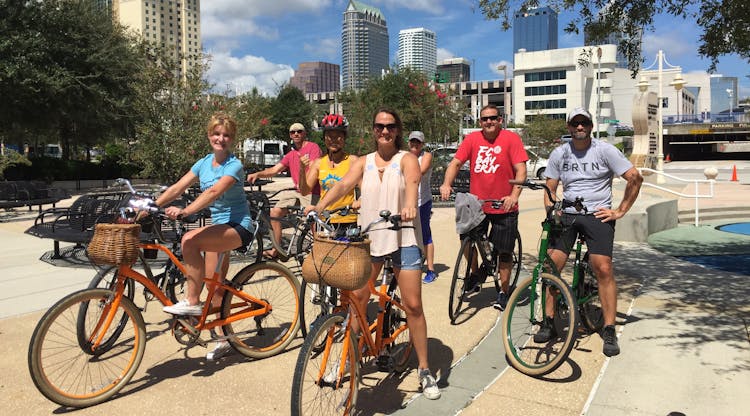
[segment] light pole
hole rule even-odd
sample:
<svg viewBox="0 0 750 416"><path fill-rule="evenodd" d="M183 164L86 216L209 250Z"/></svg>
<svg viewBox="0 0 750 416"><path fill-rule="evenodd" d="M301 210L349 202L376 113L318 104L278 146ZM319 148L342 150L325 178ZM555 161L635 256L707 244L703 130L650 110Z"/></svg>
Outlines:
<svg viewBox="0 0 750 416"><path fill-rule="evenodd" d="M733 99L732 101L733 95L733 90L731 89L726 89L727 95L728 93L729 103L729 121L732 122L733 114L732 115Z"/></svg>
<svg viewBox="0 0 750 416"><path fill-rule="evenodd" d="M503 82L503 128L507 128L507 111L506 111L508 103L507 96L507 65L503 64L504 65L498 65L497 69L502 70L504 75Z"/></svg>
<svg viewBox="0 0 750 416"><path fill-rule="evenodd" d="M674 87L677 92L677 99L676 103L677 111L677 121L680 122L680 109L681 105L680 102L681 90L686 83L679 72L671 83L669 84Z"/></svg>
<svg viewBox="0 0 750 416"><path fill-rule="evenodd" d="M459 125L458 138L458 142L462 142L462 134L463 124L465 113L465 104L463 100L462 88L463 72L459 73L459 81L458 85L459 91L459 110L460 114Z"/></svg>
<svg viewBox="0 0 750 416"><path fill-rule="evenodd" d="M671 69L681 70L681 67L670 65L666 60L666 58L662 50L658 50L656 62L641 71L641 74L653 67L655 63L658 63L657 82L658 82L657 111L657 124L658 128L657 135L657 162L656 170L663 171L664 156L663 151L663 106L664 102L663 83L662 79L663 73L663 65L666 64ZM679 91L686 84L679 71L673 81L669 84ZM648 80L643 76L638 86L648 88Z"/></svg>
<svg viewBox="0 0 750 416"><path fill-rule="evenodd" d="M600 91L601 65L602 50L601 47L597 47L597 56L598 60L597 65L597 95L596 118L596 138L599 139L600 137L600 126L601 114Z"/></svg>

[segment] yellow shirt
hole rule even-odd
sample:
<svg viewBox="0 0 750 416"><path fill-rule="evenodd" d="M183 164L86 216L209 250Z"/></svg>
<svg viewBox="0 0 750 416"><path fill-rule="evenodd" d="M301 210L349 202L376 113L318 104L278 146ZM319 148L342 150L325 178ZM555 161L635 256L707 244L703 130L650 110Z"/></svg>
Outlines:
<svg viewBox="0 0 750 416"><path fill-rule="evenodd" d="M346 172L350 171L350 159L348 155L338 164L332 168L328 155L321 157L319 167L318 180L321 186L321 200L325 195L336 183L342 179ZM327 207L326 210L334 210L352 204L355 199L355 194L353 189L352 191ZM336 215L331 218L331 223L353 223L357 221L357 214L350 214L344 217Z"/></svg>

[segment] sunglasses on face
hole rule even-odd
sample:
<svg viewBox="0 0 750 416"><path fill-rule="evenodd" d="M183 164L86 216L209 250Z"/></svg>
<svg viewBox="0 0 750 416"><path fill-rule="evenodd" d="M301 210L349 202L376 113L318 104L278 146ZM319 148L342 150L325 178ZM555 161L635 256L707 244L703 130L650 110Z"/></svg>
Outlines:
<svg viewBox="0 0 750 416"><path fill-rule="evenodd" d="M290 130L290 134L302 134L306 131L304 130Z"/></svg>
<svg viewBox="0 0 750 416"><path fill-rule="evenodd" d="M373 127L375 131L380 132L387 128L389 132L390 131L394 131L398 127L397 124L393 123L387 124L378 123L374 123Z"/></svg>
<svg viewBox="0 0 750 416"><path fill-rule="evenodd" d="M576 127L579 125L583 126L584 127L592 127L593 125L594 124L590 121L586 120L583 120L579 121L572 121L568 122L568 125L571 127Z"/></svg>
<svg viewBox="0 0 750 416"><path fill-rule="evenodd" d="M480 119L482 122L493 121L497 121L499 117L500 116L496 115L494 116L484 116L480 117Z"/></svg>

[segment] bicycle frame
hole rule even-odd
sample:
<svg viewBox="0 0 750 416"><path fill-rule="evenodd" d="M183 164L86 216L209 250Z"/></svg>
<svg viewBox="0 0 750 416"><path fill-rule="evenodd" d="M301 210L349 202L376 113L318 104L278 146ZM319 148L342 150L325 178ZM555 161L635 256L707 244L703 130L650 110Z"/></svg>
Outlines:
<svg viewBox="0 0 750 416"><path fill-rule="evenodd" d="M220 253L216 269L211 278L202 278L208 290L208 296L204 304L202 313L195 325L190 324L187 320L178 317L178 321L194 335L198 335L203 330L210 329L243 319L266 314L272 310L271 305L267 302L253 297L231 286L219 281L221 274L221 264L226 253ZM102 314L102 320L96 326L96 330L92 334L98 334L91 348L96 349L101 343L114 318L125 290L125 283L127 279L131 279L141 284L149 291L165 306L173 305L171 301L158 287L152 280L135 270L129 265L121 265L118 269L117 279L112 301L108 306L108 311ZM208 314L220 312L211 306L211 301L218 287L248 302L248 307L232 313L225 318L219 318L207 321ZM168 247L160 244L142 243L138 248L145 249L155 249L166 253L174 264L186 275L185 267Z"/></svg>
<svg viewBox="0 0 750 416"><path fill-rule="evenodd" d="M357 348L361 349L366 345L367 356L378 357L385 347L395 341L400 334L409 328L407 324L402 325L388 337L384 337L386 307L388 303L404 311L401 303L393 298L392 295L397 283L392 271L391 259L386 259L380 283L376 289L375 284L372 280L368 280L369 295L378 297L378 314L376 320L370 325L367 320L366 313L357 302L352 302L351 291L342 290L340 298L341 303L337 310L349 310L345 324L346 328L341 355L338 359L345 363L350 349L355 347L349 342L352 326L350 321L353 309L360 328L369 328L366 336L363 330ZM331 345L333 341L333 334L328 333L326 341L325 355L318 376L318 380L322 380L329 357ZM341 381L346 366L341 365L338 370L337 381ZM388 283L388 276L392 276L392 281ZM375 333L374 340L371 334Z"/></svg>

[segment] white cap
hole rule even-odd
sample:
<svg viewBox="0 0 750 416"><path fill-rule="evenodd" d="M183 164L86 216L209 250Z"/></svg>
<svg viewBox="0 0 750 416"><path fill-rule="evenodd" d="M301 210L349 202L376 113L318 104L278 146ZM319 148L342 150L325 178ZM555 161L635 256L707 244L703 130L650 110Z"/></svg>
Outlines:
<svg viewBox="0 0 750 416"><path fill-rule="evenodd" d="M567 122L569 123L575 116L582 115L589 119L589 121L592 121L592 117L590 113L585 109L581 107L577 107L570 112L567 118Z"/></svg>

